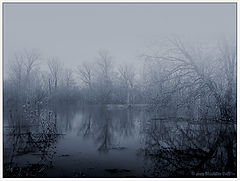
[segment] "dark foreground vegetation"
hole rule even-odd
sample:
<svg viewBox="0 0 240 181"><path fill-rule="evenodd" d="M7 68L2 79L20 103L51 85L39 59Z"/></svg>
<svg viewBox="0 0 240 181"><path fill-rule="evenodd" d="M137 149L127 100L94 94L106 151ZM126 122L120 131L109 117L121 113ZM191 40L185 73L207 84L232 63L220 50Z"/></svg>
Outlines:
<svg viewBox="0 0 240 181"><path fill-rule="evenodd" d="M108 144L110 128L113 133L119 131L108 127L111 120L110 113L112 108L117 108L131 113L137 105L147 107L151 116L141 122L141 126L143 146L136 153L145 158L146 165L150 164L147 177L236 177L236 157L237 153L236 130L236 50L235 43L230 44L226 42L212 48L188 46L178 39L170 39L168 47L162 47L158 53L145 54L141 58L142 67L138 69L132 65L117 65L113 58L104 50L99 53L94 64L87 62L80 65L75 69L66 69L56 57L48 58L46 71L42 68L43 58L37 51L28 51L14 55L10 62L9 67L5 67L4 87L4 177L44 177L45 170L54 166L51 160L55 153L55 145L64 135L58 128L58 105L99 105L106 108L101 111L102 119L107 121L98 129L102 131L101 136L105 141L97 150L106 152L110 149L122 147L112 147ZM21 160L17 161L18 155L24 155L30 153L39 154L40 159L35 164L21 165ZM120 169L106 168L107 172L114 173ZM84 131L90 130L90 123L86 122ZM129 170L122 168L120 172L130 172ZM77 176L82 177L83 173Z"/></svg>

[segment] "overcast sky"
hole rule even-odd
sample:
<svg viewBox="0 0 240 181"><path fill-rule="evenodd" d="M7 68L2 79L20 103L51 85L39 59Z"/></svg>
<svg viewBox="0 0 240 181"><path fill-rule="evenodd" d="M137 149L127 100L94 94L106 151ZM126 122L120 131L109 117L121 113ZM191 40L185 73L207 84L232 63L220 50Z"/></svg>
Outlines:
<svg viewBox="0 0 240 181"><path fill-rule="evenodd" d="M115 58L119 62L130 61L135 62L140 54L146 49L162 38L168 36L176 35L196 41L201 40L216 40L223 36L232 38L235 34L236 24L236 15L235 4L8 4L4 3L4 60L8 62L8 58L14 53L26 49L38 49L44 57L53 56L57 56L69 67L73 67L79 64L83 61L88 61L95 58L99 50L104 49L108 50Z"/></svg>

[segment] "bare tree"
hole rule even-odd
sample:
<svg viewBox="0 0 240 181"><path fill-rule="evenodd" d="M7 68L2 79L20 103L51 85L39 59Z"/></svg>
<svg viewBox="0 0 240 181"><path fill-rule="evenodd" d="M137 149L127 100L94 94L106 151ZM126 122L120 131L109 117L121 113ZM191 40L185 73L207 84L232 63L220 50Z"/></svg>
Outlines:
<svg viewBox="0 0 240 181"><path fill-rule="evenodd" d="M26 69L27 78L28 77L29 77L32 70L38 66L39 65L40 55L39 53L33 50L31 51L25 51L24 55L23 56L24 60L25 58L24 63L24 65Z"/></svg>
<svg viewBox="0 0 240 181"><path fill-rule="evenodd" d="M21 55L15 54L14 58L9 67L9 75L13 85L15 88L15 90L18 90L16 95L17 100L21 94L23 87L24 71L23 63L23 59Z"/></svg>
<svg viewBox="0 0 240 181"><path fill-rule="evenodd" d="M49 58L48 61L48 66L50 73L51 76L53 81L54 86L54 90L56 91L58 86L58 82L60 78L62 70L62 63L55 57L51 57L53 58ZM50 78L49 80L49 85L50 83Z"/></svg>
<svg viewBox="0 0 240 181"><path fill-rule="evenodd" d="M233 91L232 87L234 81L235 73L236 61L235 52L226 47L219 52L221 53L217 55L217 59L222 60L223 64L217 62L216 59L216 55L212 56L205 55L199 50L193 50L187 49L185 45L178 39L170 40L173 47L166 55L160 56L147 56L150 58L160 61L166 60L172 63L172 69L170 69L163 82L173 82L174 87L170 93L175 93L178 91L187 91L188 95L187 99L195 101L204 95L203 93L210 98L215 101L220 113L221 119L224 120L232 121L235 119L233 118L234 106L230 102L232 99ZM219 67L221 64L225 74L225 79L222 72L216 73L217 71L213 65L216 63Z"/></svg>
<svg viewBox="0 0 240 181"><path fill-rule="evenodd" d="M104 81L110 81L111 77L111 72L113 68L113 64L112 57L107 53L109 52L105 51L101 50L103 51L99 51L98 56L98 64L100 71L101 72L104 79Z"/></svg>
<svg viewBox="0 0 240 181"><path fill-rule="evenodd" d="M64 74L64 78L63 79L65 80L63 80L66 87L69 88L70 88L74 85L73 72L71 69L65 69Z"/></svg>
<svg viewBox="0 0 240 181"><path fill-rule="evenodd" d="M77 66L77 68L76 72L83 83L85 83L89 88L90 89L92 88L93 74L93 65L92 65L88 63L84 63L81 65Z"/></svg>
<svg viewBox="0 0 240 181"><path fill-rule="evenodd" d="M120 75L120 77L123 81L125 85L127 92L127 104L133 103L133 90L134 86L135 72L133 67L128 65L120 65L118 69L118 71Z"/></svg>
<svg viewBox="0 0 240 181"><path fill-rule="evenodd" d="M101 100L104 104L105 103L109 102L110 98L111 98L112 88L113 66L113 63L112 58L108 53L107 51L100 51L98 55L98 68L99 72L98 77L99 87L101 94Z"/></svg>
<svg viewBox="0 0 240 181"><path fill-rule="evenodd" d="M40 59L40 55L37 51L31 50L33 51L25 51L22 53L16 54L10 64L9 69L10 77L13 82L12 83L16 85L17 95L17 97L22 99L23 101L25 98L29 99L31 98L29 97L34 95L34 87L32 86L36 86L36 82L34 81L38 78L35 76L38 76L37 73L39 67Z"/></svg>

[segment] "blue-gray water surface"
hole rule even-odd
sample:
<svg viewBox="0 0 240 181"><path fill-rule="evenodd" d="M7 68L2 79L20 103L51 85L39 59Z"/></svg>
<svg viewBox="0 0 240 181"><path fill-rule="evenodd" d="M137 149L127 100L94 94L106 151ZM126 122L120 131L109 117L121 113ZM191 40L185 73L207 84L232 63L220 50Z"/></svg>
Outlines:
<svg viewBox="0 0 240 181"><path fill-rule="evenodd" d="M236 127L224 123L220 124L205 120L200 122L185 118L180 116L176 117L176 112L172 112L168 109L157 115L152 113L143 105L129 106L123 105L79 106L67 104L63 104L51 108L33 111L25 107L23 110L6 110L4 116L4 177L92 177L184 177L207 176L203 173L221 173L213 176L219 176L232 177L237 174L233 172L223 172L222 162L229 160L229 152L226 146L230 137L235 142L235 137ZM233 156L237 154L235 145L231 150L233 150ZM230 153L230 158L234 160Z"/></svg>
<svg viewBox="0 0 240 181"><path fill-rule="evenodd" d="M143 106L131 107L131 108L121 105L115 106L82 106L73 108L72 106L61 106L61 108L56 111L56 122L57 132L59 135L57 139L53 144L53 150L49 150L47 154L52 156L50 158L46 158L46 162L50 160L51 166L44 170L44 177L145 177L145 162L143 157L139 154L139 150L141 147L143 137L141 136L143 132L141 122L148 119L146 110ZM41 159L41 153L36 154L36 150L27 152L24 147L25 154L24 152L15 153L14 157L11 152L12 152L17 143L13 146L11 141L7 140L12 136L7 134L9 129L10 129L8 117L4 121L5 132L4 141L5 154L4 159L5 163L8 163L10 159L13 159L16 164L21 166L38 163ZM28 125L27 130L35 129L33 125ZM24 130L26 126L22 124L20 129Z"/></svg>

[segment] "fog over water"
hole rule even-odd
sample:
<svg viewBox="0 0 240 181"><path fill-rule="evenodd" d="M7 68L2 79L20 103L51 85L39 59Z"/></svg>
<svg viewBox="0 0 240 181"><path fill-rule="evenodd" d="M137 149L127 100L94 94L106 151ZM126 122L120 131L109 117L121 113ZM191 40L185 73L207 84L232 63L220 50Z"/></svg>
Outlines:
<svg viewBox="0 0 240 181"><path fill-rule="evenodd" d="M236 33L236 4L228 3L107 3L4 3L4 45L3 70L4 74L3 87L3 176L19 178L34 177L51 177L55 178L70 177L111 177L165 177L237 177L237 70Z"/></svg>

